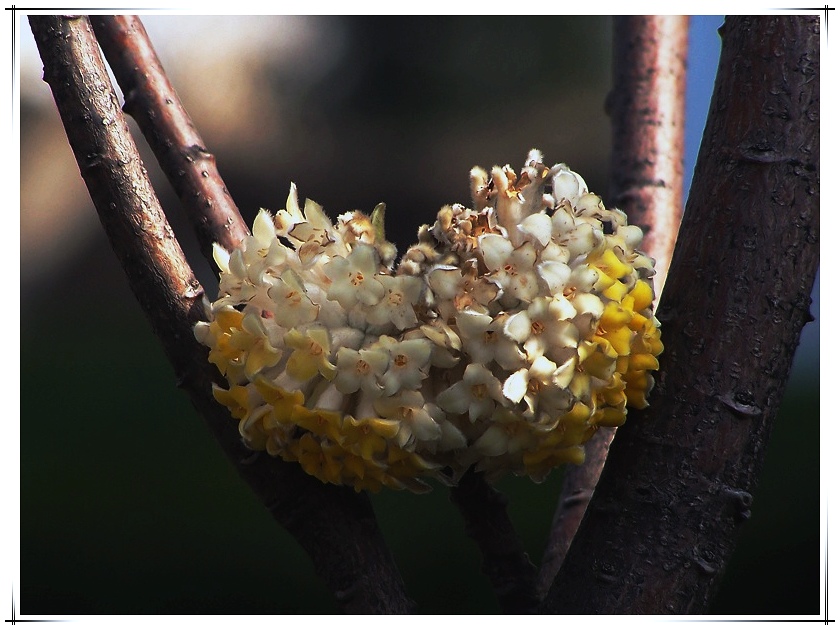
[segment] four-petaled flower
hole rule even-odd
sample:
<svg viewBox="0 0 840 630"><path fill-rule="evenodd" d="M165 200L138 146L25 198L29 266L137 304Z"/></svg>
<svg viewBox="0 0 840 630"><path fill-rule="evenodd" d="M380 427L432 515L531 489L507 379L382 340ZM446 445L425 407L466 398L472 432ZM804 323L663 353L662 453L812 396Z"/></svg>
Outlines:
<svg viewBox="0 0 840 630"><path fill-rule="evenodd" d="M555 359L570 353L566 349L577 347L580 332L571 319L577 315L577 311L569 300L560 295L551 297L539 297L529 304L527 310L521 311L511 316L505 323L504 334L522 345L529 359L533 361L540 356L545 355Z"/></svg>
<svg viewBox="0 0 840 630"><path fill-rule="evenodd" d="M385 288L377 277L378 256L373 246L358 242L346 258L336 256L324 265L324 272L331 281L327 294L328 299L338 301L344 309L348 310L354 307L357 303L369 307L378 303L385 294Z"/></svg>
<svg viewBox="0 0 840 630"><path fill-rule="evenodd" d="M491 272L489 277L498 283L505 295L527 302L537 296L539 288L535 266L537 252L531 242L526 242L515 249L511 241L497 234L488 234L479 238L479 247L484 263Z"/></svg>
<svg viewBox="0 0 840 630"><path fill-rule="evenodd" d="M300 381L307 381L319 373L325 378L330 379L334 377L337 368L329 362L330 345L329 332L323 327L313 326L303 331L295 329L289 331L284 337L285 344L294 349L286 364L286 372L293 378Z"/></svg>
<svg viewBox="0 0 840 630"><path fill-rule="evenodd" d="M378 276L378 280L384 288L384 294L380 302L366 311L367 320L374 325L383 325L389 322L393 323L400 331L415 326L418 322L414 307L426 285L421 278L410 276L391 276L382 274Z"/></svg>
<svg viewBox="0 0 840 630"><path fill-rule="evenodd" d="M467 366L462 379L437 396L437 404L446 411L458 414L467 413L472 423L481 418L489 418L495 408L497 402L503 403L504 399L500 382L488 369L479 364L474 363Z"/></svg>

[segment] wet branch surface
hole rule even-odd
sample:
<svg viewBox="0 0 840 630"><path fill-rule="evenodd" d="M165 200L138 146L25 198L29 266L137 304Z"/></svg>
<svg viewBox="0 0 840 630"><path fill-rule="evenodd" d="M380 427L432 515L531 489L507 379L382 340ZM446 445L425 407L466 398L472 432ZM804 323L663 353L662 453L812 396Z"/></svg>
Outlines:
<svg viewBox="0 0 840 630"><path fill-rule="evenodd" d="M367 496L344 488L325 485L304 473L300 468L251 451L243 445L227 411L212 399L211 382L216 376L206 357L206 350L193 338L192 325L204 317L201 288L166 220L146 174L108 78L87 17L30 16L30 23L44 66L44 78L51 88L70 144L107 236L125 271L131 287L174 369L178 383L186 392L231 462L281 525L290 531L311 557L317 572L336 596L343 611L351 613L407 613L415 607L405 593L402 580L379 531Z"/></svg>
<svg viewBox="0 0 840 630"><path fill-rule="evenodd" d="M552 613L659 614L697 614L705 612L734 548L736 533L750 514L750 504L772 424L778 410L802 327L810 320L810 296L819 259L819 18L815 16L728 17L721 31L723 43L719 70L695 175L668 280L657 315L661 321L665 348L648 409L632 415L613 440L609 457L587 513L541 610Z"/></svg>
<svg viewBox="0 0 840 630"><path fill-rule="evenodd" d="M642 226L645 231L643 249L655 259L657 272L653 282L658 296L669 265L682 211L683 163L688 16L620 16L613 18L613 89L607 100L607 107L612 123L610 194L606 202L625 211L631 224ZM539 592L544 595L561 565L583 517L601 473L615 432L615 428L601 428L585 445L586 459L583 465L566 467L563 486L540 569L538 583Z"/></svg>
<svg viewBox="0 0 840 630"><path fill-rule="evenodd" d="M535 612L539 600L535 588L537 569L531 562L507 514L507 499L487 483L482 473L477 473L471 468L461 479L458 485L452 489L450 496L464 519L467 533L477 544L482 556L482 570L488 577L502 612L506 614L523 614Z"/></svg>
<svg viewBox="0 0 840 630"><path fill-rule="evenodd" d="M98 15L89 18L102 50L124 94L124 111L135 119L169 181L178 195L199 240L202 252L215 270L212 256L212 243L218 242L229 251L234 250L249 232L217 169L215 157L208 150L167 76L139 18L128 15Z"/></svg>

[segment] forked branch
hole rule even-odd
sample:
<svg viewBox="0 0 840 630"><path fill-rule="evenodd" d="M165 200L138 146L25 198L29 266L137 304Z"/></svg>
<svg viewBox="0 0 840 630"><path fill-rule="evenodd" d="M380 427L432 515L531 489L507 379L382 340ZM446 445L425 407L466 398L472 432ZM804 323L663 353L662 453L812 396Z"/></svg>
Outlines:
<svg viewBox="0 0 840 630"><path fill-rule="evenodd" d="M482 570L488 577L502 612L506 614L525 614L535 612L539 599L535 587L537 569L530 561L506 511L507 501L503 495L488 484L482 474L470 469L451 492L451 498L458 508L465 522L467 533L478 545L483 561Z"/></svg>
<svg viewBox="0 0 840 630"><path fill-rule="evenodd" d="M146 174L111 86L88 19L83 17L30 16L30 22L44 65L44 78L50 86L78 165L110 242L124 268L131 287L174 368L179 385L184 388L232 463L282 526L289 530L311 557L318 573L331 589L345 611L353 613L405 613L414 609L376 523L368 498L349 489L324 485L306 474L297 466L254 453L243 446L228 412L213 399L210 386L215 376L206 358L206 350L193 338L192 326L204 317L203 292L170 228Z"/></svg>
<svg viewBox="0 0 840 630"><path fill-rule="evenodd" d="M721 61L699 157L668 280L657 314L662 323L664 349L649 408L632 416L617 434L601 478L581 526L543 604L544 612L622 614L703 614L733 550L737 531L746 518L771 427L779 408L802 327L810 320L809 305L819 257L819 22L818 16L728 17L722 29Z"/></svg>
<svg viewBox="0 0 840 630"><path fill-rule="evenodd" d="M631 224L640 226L646 231L642 249L656 260L655 293L660 296L670 262L682 210L685 93L688 20L686 16L627 16L613 18L613 88L607 100L607 107L612 123L610 191L607 203L625 210ZM579 467L567 467L563 486L539 574L538 587L541 594L546 592L563 561L586 510L604 465L616 429L602 427L585 446L587 460Z"/></svg>
<svg viewBox="0 0 840 630"><path fill-rule="evenodd" d="M187 213L205 256L215 268L212 258L212 243L218 242L229 251L234 250L249 232L217 169L215 157L208 150L167 76L139 18L135 16L118 15L112 16L92 16L90 20L99 43L124 95L124 111L135 119Z"/></svg>

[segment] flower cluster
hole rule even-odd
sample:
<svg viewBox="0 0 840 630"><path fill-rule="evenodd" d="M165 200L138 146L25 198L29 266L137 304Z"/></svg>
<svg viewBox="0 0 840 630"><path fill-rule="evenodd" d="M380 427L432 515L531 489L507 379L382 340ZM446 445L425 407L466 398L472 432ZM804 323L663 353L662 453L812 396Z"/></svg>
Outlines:
<svg viewBox="0 0 840 630"><path fill-rule="evenodd" d="M472 209L457 204L440 209L435 224L421 227L418 241L395 266L396 250L384 237L382 205L369 216L357 211L340 215L334 224L317 204L307 199L302 211L293 184L284 210L273 216L261 209L251 235L232 253L216 246L215 258L221 270L219 299L211 306L210 321L197 324L195 337L210 348L209 359L227 380L228 388L214 387L214 395L239 422L240 433L249 446L298 464L322 481L376 491L383 486L423 491L430 476L451 484L472 465L492 478L508 471L540 480L558 464L583 462L583 445L600 427L622 425L628 406L644 408L662 345L652 306L653 261L638 249L643 235L620 210L608 210L579 175L562 164L547 168L535 149L518 176L509 166L471 171Z"/></svg>

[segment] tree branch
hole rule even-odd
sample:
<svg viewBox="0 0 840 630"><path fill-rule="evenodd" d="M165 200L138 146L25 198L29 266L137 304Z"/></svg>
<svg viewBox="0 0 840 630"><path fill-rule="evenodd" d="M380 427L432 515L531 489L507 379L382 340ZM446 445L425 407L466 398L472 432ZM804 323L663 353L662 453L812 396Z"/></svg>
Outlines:
<svg viewBox="0 0 840 630"><path fill-rule="evenodd" d="M564 471L563 483L537 578L537 591L540 598L544 598L564 561L567 553L586 511L602 472L615 432L614 428L603 427L584 445L585 453L585 462L578 466L567 466Z"/></svg>
<svg viewBox="0 0 840 630"><path fill-rule="evenodd" d="M608 202L626 211L633 222L645 231L644 249L656 262L654 281L655 295L661 295L673 252L682 212L686 68L688 29L688 16L626 16L614 18L613 41L613 88L607 100L607 110L612 120L612 142L610 188Z"/></svg>
<svg viewBox="0 0 840 630"><path fill-rule="evenodd" d="M208 151L168 78L138 16L112 15L91 16L90 20L99 43L125 96L124 111L136 120L168 179L178 195L198 237L202 251L215 270L215 263L212 258L212 243L217 242L231 252L249 232L217 169L215 157Z"/></svg>
<svg viewBox="0 0 840 630"><path fill-rule="evenodd" d="M206 351L194 338L191 327L205 315L202 304L203 289L194 276L166 220L147 177L112 88L88 21L85 17L30 16L30 24L44 64L44 79L50 86L81 173L112 246L122 264L132 288L174 368L177 379L240 474L282 525L292 533L312 558L317 572L327 583L347 613L408 613L415 607L405 594L403 583L378 528L368 498L349 489L323 485L296 466L248 450L242 444L228 412L213 400L210 386L215 373L206 359Z"/></svg>
<svg viewBox="0 0 840 630"><path fill-rule="evenodd" d="M507 499L487 483L483 474L470 469L452 490L450 496L464 518L467 533L478 545L483 558L482 570L488 577L502 612L506 614L524 614L534 612L539 602L535 588L536 568L530 561L506 511Z"/></svg>
<svg viewBox="0 0 840 630"><path fill-rule="evenodd" d="M631 418L616 436L601 479L579 531L542 607L545 612L679 614L704 612L733 549L737 531L746 518L771 426L779 407L801 329L810 318L809 303L819 257L819 19L815 16L729 17L722 28L723 48L710 113L669 279L659 309L665 348L649 408Z"/></svg>
<svg viewBox="0 0 840 630"><path fill-rule="evenodd" d="M613 89L607 100L607 109L612 121L612 136L610 190L607 203L622 208L628 215L630 222L645 229L644 250L656 260L657 275L653 277L656 295L660 295L670 262L679 224L682 205L686 65L688 24L687 16L627 16L613 18ZM586 459L583 465L566 467L564 482L539 574L538 588L544 595L561 565L585 512L604 465L615 432L614 428L601 428L585 446Z"/></svg>

